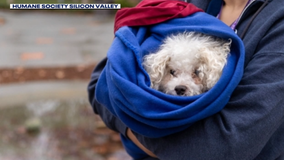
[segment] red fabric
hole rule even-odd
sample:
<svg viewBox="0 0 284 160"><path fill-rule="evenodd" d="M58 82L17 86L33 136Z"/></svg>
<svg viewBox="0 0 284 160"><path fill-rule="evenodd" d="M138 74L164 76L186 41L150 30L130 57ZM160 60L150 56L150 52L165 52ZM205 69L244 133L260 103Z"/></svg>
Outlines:
<svg viewBox="0 0 284 160"><path fill-rule="evenodd" d="M142 0L136 7L132 8L124 8L118 11L115 17L115 21L114 32L116 32L120 27L125 26L137 26L150 25L160 23L170 19L184 17L194 13L203 11L192 4L185 2L173 0Z"/></svg>

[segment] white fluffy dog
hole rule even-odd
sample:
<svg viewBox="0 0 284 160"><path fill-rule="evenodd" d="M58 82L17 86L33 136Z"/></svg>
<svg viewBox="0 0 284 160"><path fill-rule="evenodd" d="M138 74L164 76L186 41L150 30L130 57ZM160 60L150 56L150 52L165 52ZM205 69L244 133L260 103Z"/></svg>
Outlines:
<svg viewBox="0 0 284 160"><path fill-rule="evenodd" d="M230 50L231 40L225 40L199 33L193 32L185 32L167 37L157 53L151 53L143 57L143 66L150 77L151 83L151 88L152 88L171 95L184 96L191 96L200 94L207 91L215 85L219 79L222 73L222 71L227 61Z"/></svg>

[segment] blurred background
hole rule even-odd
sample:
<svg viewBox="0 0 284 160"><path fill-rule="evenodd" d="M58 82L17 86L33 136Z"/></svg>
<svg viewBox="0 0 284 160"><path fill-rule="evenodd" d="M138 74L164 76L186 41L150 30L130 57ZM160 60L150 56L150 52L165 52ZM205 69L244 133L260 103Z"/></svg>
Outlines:
<svg viewBox="0 0 284 160"><path fill-rule="evenodd" d="M86 0L0 0L0 136L0 160L127 160L131 159L125 152L121 144L119 135L107 129L100 119L93 112L87 98L87 87L91 73L98 62L105 57L113 38L113 26L115 10L9 10L9 3L120 3L122 8L136 5L138 0Z"/></svg>

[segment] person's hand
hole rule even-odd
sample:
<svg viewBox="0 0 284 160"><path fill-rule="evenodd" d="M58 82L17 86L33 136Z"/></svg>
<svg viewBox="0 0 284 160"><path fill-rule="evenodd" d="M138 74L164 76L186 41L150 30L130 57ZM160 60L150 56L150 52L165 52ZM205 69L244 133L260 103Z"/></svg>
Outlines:
<svg viewBox="0 0 284 160"><path fill-rule="evenodd" d="M142 145L135 136L132 132L131 129L127 128L127 133L126 133L128 138L134 143L142 150L147 154L152 157L157 158L157 156L152 152Z"/></svg>

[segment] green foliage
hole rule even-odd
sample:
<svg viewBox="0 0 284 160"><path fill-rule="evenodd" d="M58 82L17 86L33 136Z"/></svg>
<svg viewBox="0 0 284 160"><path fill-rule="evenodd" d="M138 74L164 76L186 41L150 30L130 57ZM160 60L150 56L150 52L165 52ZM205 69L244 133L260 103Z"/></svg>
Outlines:
<svg viewBox="0 0 284 160"><path fill-rule="evenodd" d="M132 1L134 0L130 1L132 0L114 0L114 4L115 3L121 4L121 8L130 7L134 7L137 3L137 1Z"/></svg>

